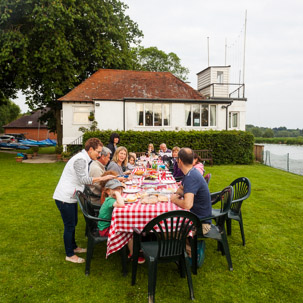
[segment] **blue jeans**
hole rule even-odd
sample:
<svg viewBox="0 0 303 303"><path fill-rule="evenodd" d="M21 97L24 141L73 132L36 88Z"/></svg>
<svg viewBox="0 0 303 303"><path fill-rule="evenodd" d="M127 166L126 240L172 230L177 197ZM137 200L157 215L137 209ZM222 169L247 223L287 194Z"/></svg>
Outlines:
<svg viewBox="0 0 303 303"><path fill-rule="evenodd" d="M61 201L55 200L57 206L61 214L62 219L64 224L64 236L63 234L64 243L66 254L66 256L70 257L74 255L74 251L77 247L77 245L75 239L75 228L77 224L78 218L78 214L77 203L66 203Z"/></svg>

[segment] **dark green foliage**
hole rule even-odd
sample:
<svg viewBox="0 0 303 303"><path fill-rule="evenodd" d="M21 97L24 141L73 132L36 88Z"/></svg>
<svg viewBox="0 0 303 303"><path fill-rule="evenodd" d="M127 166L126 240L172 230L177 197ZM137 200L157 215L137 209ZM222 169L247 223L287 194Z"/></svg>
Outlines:
<svg viewBox="0 0 303 303"><path fill-rule="evenodd" d="M303 145L303 137L301 136L294 138L286 137L268 138L255 138L255 143L260 143L277 144L281 144L298 145Z"/></svg>
<svg viewBox="0 0 303 303"><path fill-rule="evenodd" d="M156 151L159 150L159 145L162 143L166 143L167 147L171 149L175 146L184 147L189 147L195 150L202 149L209 149L213 151L213 156L214 164L251 164L253 161L253 153L254 137L251 133L242 131L167 131L133 131L116 131L120 136L120 144L126 147L130 151L141 152L146 151L149 143L153 143ZM88 132L83 135L83 142L92 137L96 137L100 139L104 145L107 145L112 131L98 131L94 132Z"/></svg>
<svg viewBox="0 0 303 303"><path fill-rule="evenodd" d="M3 126L13 121L17 118L20 113L20 107L11 101L9 100L8 99L6 103L0 103L0 133L4 132Z"/></svg>

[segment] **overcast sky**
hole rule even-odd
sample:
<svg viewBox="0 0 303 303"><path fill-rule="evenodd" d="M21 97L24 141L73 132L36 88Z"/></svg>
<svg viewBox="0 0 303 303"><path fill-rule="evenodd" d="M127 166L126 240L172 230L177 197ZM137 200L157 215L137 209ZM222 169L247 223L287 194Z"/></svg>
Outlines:
<svg viewBox="0 0 303 303"><path fill-rule="evenodd" d="M182 64L190 69L189 80L192 87L197 89L197 79L196 74L208 66L207 36L210 40L210 65L225 65L225 39L227 39L227 52L228 64L234 65L234 71L231 76L239 75L239 68L243 69L243 43L245 16L245 10L247 10L247 28L245 78L247 105L247 124L271 127L285 126L289 128L303 128L302 118L303 112L303 0L252 0L248 1L238 0L214 0L210 1L194 0L125 0L129 7L127 14L137 23L144 34L142 45L146 47L155 46L166 52L174 52L180 57Z"/></svg>
<svg viewBox="0 0 303 303"><path fill-rule="evenodd" d="M123 0L130 7L126 12L133 21L137 22L144 35L142 42L143 47L155 46L167 53L174 52L180 57L182 65L190 69L189 80L192 87L197 89L197 80L196 73L208 67L207 37L209 37L210 51L209 50L210 65L225 65L225 43L227 39L227 64L232 66L232 81L239 78L239 69L243 78L243 41L244 33L245 13L247 9L247 27L245 77L247 104L247 124L253 124L259 126L274 127L285 126L289 128L303 128L302 118L303 110L303 0L252 0L248 1L240 0L214 0L210 1L194 0Z"/></svg>

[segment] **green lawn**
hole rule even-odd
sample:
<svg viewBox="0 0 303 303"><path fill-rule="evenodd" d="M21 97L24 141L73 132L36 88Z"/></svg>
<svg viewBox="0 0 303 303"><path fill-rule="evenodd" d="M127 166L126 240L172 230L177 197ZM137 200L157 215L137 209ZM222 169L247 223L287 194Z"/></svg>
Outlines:
<svg viewBox="0 0 303 303"><path fill-rule="evenodd" d="M62 237L63 225L59 212L51 198L65 163L45 164L35 164L15 163L14 155L0 153L1 174L0 179L0 244L0 302L147 302L147 269L145 265L139 266L136 286L130 286L130 272L126 278L121 275L120 254L115 254L105 260L105 245L97 246L91 266L91 274L87 277L84 273L84 264L73 264L66 262ZM245 176L249 178L252 184L252 195L243 205L244 225L247 245L243 248L238 224L233 223L233 235L228 237L234 269L231 273L227 266L226 258L216 251L216 242L207 238L205 263L193 280L196 302L302 302L303 292L302 287L303 249L302 222L303 209L302 192L303 177L260 165L250 166L221 166L207 167L207 171L212 173L210 188L212 192L222 189L237 177ZM182 279L178 276L175 264L159 264L156 297L156 302L190 302L186 279ZM86 247L85 226L83 216L79 213L79 220L76 237L79 245Z"/></svg>

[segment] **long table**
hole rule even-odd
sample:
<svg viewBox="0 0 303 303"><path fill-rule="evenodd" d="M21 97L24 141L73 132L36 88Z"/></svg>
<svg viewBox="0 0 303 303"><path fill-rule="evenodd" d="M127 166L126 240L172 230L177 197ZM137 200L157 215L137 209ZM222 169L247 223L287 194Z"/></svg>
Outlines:
<svg viewBox="0 0 303 303"><path fill-rule="evenodd" d="M155 204L143 204L139 201L134 203L126 204L124 208L114 208L112 216L108 240L107 241L107 250L106 257L115 252L119 250L123 247L128 243L132 236L133 230L135 228L142 230L146 224L159 215L166 212L177 210L183 210L172 202L159 202ZM173 177L163 178L158 178L160 186L164 180L164 182L168 180L174 180ZM167 188L173 188L177 190L178 186L175 182L174 184L166 184ZM139 188L143 182L143 177L141 178L137 178L136 184ZM124 193L123 195L125 198L126 196Z"/></svg>

